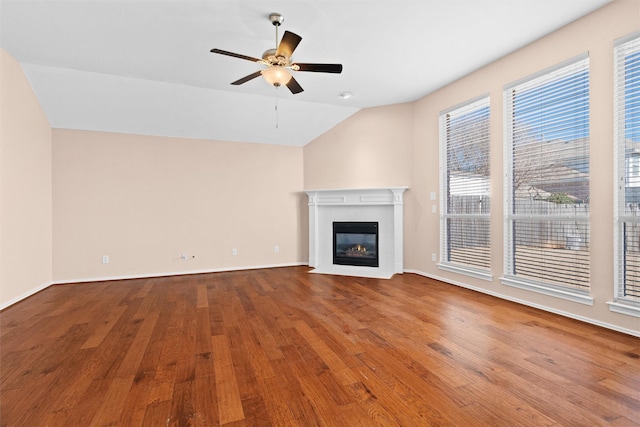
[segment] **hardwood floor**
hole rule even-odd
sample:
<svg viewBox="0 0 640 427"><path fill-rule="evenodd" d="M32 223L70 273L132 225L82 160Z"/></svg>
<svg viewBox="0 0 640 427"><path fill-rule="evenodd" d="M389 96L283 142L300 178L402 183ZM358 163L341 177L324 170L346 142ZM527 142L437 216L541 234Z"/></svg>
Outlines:
<svg viewBox="0 0 640 427"><path fill-rule="evenodd" d="M308 274L306 266L275 269L53 286L1 312L0 426L314 426L426 426L433 425L472 426L637 426L640 419L640 339L410 274L382 280Z"/></svg>

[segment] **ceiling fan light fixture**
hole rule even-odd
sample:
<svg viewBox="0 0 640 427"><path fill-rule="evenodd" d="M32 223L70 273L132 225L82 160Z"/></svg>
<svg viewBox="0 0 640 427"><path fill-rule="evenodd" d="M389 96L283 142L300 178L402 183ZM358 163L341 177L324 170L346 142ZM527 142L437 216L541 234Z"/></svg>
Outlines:
<svg viewBox="0 0 640 427"><path fill-rule="evenodd" d="M292 76L287 70L281 67L277 66L273 66L260 71L265 80L271 85L276 87L285 85L291 80Z"/></svg>

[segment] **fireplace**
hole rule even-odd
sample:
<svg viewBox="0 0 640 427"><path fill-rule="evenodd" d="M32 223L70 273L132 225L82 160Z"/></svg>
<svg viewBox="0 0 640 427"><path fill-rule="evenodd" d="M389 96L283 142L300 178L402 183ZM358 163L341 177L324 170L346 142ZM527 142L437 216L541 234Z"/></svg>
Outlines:
<svg viewBox="0 0 640 427"><path fill-rule="evenodd" d="M378 248L379 241L378 234L378 222L333 222L333 264L338 265L347 265L356 266L375 267L379 267Z"/></svg>
<svg viewBox="0 0 640 427"><path fill-rule="evenodd" d="M403 274L403 194L407 187L387 187L383 188L307 190L309 211L309 266L313 268L312 273L387 279L391 278L394 274ZM337 265L335 259L334 223L369 223L377 224L377 229L365 229L350 230L356 234L377 234L374 251L366 246L366 241L357 242L354 250L349 252L349 259L339 255L338 262L345 262ZM367 255L375 252L377 261L373 261L364 257L363 245L367 250ZM361 261L367 259L365 263L354 261L357 257ZM338 227L340 234L350 234L344 232ZM337 236L344 237L354 238L354 236ZM360 249L356 246L360 242Z"/></svg>

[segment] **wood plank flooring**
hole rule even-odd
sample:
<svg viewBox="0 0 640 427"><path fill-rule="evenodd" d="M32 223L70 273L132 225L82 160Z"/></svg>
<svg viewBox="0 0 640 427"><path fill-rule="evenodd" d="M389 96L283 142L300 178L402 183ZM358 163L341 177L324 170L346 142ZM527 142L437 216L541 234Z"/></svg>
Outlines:
<svg viewBox="0 0 640 427"><path fill-rule="evenodd" d="M305 266L273 269L53 286L0 312L0 426L393 426L637 426L640 421L640 339L410 274L382 280L310 274Z"/></svg>

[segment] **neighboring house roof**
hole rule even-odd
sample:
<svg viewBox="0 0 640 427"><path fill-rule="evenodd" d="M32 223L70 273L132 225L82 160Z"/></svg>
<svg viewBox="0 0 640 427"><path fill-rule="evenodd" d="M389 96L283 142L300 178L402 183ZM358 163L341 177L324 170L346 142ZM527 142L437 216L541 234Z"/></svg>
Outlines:
<svg viewBox="0 0 640 427"><path fill-rule="evenodd" d="M489 177L470 173L455 171L449 173L449 194L454 196L475 195L490 196L490 182Z"/></svg>

